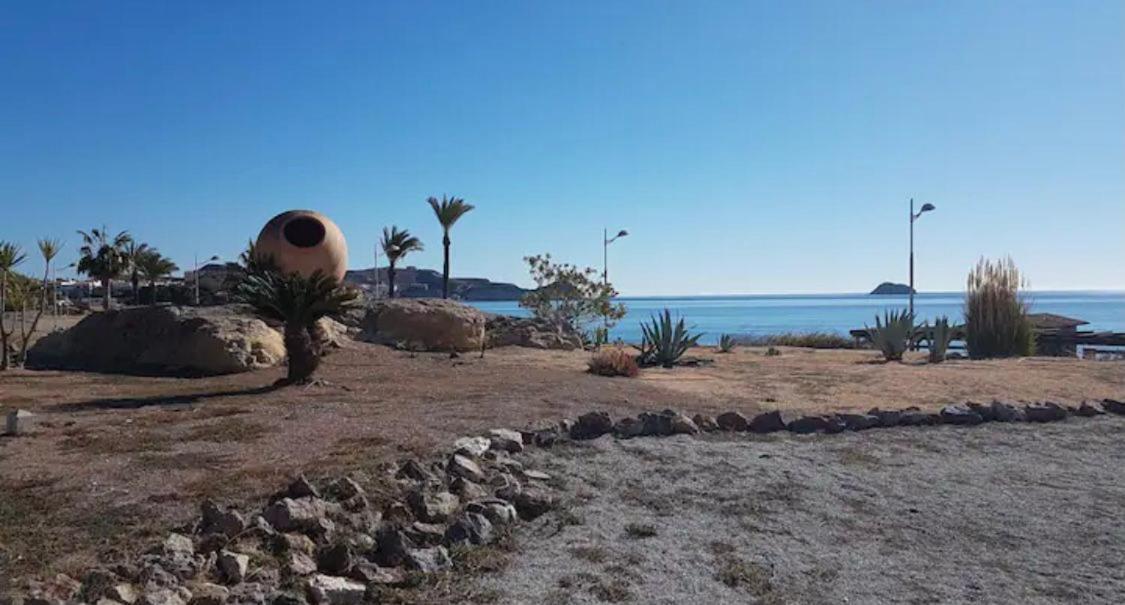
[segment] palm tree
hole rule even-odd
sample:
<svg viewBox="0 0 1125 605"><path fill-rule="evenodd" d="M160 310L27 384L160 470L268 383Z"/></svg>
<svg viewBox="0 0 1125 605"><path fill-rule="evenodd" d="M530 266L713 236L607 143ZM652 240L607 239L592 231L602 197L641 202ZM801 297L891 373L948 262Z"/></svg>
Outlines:
<svg viewBox="0 0 1125 605"><path fill-rule="evenodd" d="M43 281L44 285L44 296L46 296L46 286L50 279L50 267L51 263L58 254L62 247L61 243L58 239L44 238L37 241L41 255L44 259L45 264ZM55 293L57 288L55 283L51 283L51 301L52 307L56 306L56 298ZM55 313L58 309L53 309L51 313Z"/></svg>
<svg viewBox="0 0 1125 605"><path fill-rule="evenodd" d="M18 245L4 241L0 241L0 370L6 370L9 365L9 338L15 329L14 320L11 329L5 329L4 324L4 317L6 310L9 278L14 267L22 263L26 256Z"/></svg>
<svg viewBox="0 0 1125 605"><path fill-rule="evenodd" d="M131 240L125 244L122 250L122 254L126 269L130 273L131 291L134 305L139 305L139 291L140 271L138 265L140 259L150 248L147 243L138 243Z"/></svg>
<svg viewBox="0 0 1125 605"><path fill-rule="evenodd" d="M77 232L83 237L83 245L80 249L81 257L77 265L77 271L88 275L102 282L104 309L109 310L112 296L111 291L111 281L120 275L126 267L124 250L132 240L128 232L122 231L111 239L107 230L104 226L100 230L95 228L88 233L83 231Z"/></svg>
<svg viewBox="0 0 1125 605"><path fill-rule="evenodd" d="M429 197L427 200L443 229L443 267L442 298L448 298L448 288L450 276L450 246L451 242L449 233L454 224L465 214L474 209L473 205L465 203L463 199L455 197L449 198L443 195L441 201L434 197Z"/></svg>
<svg viewBox="0 0 1125 605"><path fill-rule="evenodd" d="M394 299L395 293L395 278L396 262L412 251L423 251L423 244L418 238L413 236L406 230L400 230L395 226L383 229L381 245L388 260L388 278L389 296Z"/></svg>
<svg viewBox="0 0 1125 605"><path fill-rule="evenodd" d="M164 256L155 248L149 247L137 257L135 269L149 283L151 292L151 302L154 306L157 301L156 281L165 277L178 270L178 266L170 259Z"/></svg>
<svg viewBox="0 0 1125 605"><path fill-rule="evenodd" d="M288 372L284 383L291 384L306 382L318 368L320 361L320 353L312 331L318 319L326 316L337 315L351 306L357 298L357 291L341 286L334 278L319 271L307 278L295 273L283 275L276 271L268 270L248 274L237 290L238 299L251 305L257 313L265 318L284 322L284 342L288 358Z"/></svg>
<svg viewBox="0 0 1125 605"><path fill-rule="evenodd" d="M59 240L55 239L44 238L37 241L37 245L45 264L41 287L39 293L40 297L39 306L32 320L29 328L25 329L21 319L21 343L17 360L22 364L26 359L26 353L32 337L37 330L40 321L47 307L48 291L48 285L50 277L50 264L57 255L61 247Z"/></svg>

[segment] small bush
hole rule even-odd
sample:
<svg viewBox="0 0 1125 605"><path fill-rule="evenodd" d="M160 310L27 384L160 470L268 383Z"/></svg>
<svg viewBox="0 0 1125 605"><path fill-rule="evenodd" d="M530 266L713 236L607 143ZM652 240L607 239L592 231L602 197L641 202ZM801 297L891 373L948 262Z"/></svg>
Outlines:
<svg viewBox="0 0 1125 605"><path fill-rule="evenodd" d="M641 352L639 359L642 365L660 365L664 367L672 367L688 349L696 345L702 334L690 334L682 316L677 322L673 323L671 313L667 308L657 317L651 317L651 323L642 323L643 340L640 348Z"/></svg>
<svg viewBox="0 0 1125 605"><path fill-rule="evenodd" d="M639 372L639 367L635 357L621 347L611 347L594 353L588 363L588 371L593 374L612 377L620 376L629 377L636 377Z"/></svg>
<svg viewBox="0 0 1125 605"><path fill-rule="evenodd" d="M765 354L767 356L780 356L782 351L773 346L769 346Z"/></svg>
<svg viewBox="0 0 1125 605"><path fill-rule="evenodd" d="M1034 330L1027 316L1028 306L1020 290L1028 285L1010 258L993 262L982 258L968 276L965 306L965 340L970 358L976 359L996 357L1031 356L1035 350Z"/></svg>
<svg viewBox="0 0 1125 605"><path fill-rule="evenodd" d="M876 328L866 327L869 338L875 347L881 351L886 361L900 361L909 346L914 333L914 315L905 310L900 311L886 310L882 320L876 315Z"/></svg>
<svg viewBox="0 0 1125 605"><path fill-rule="evenodd" d="M724 334L720 336L718 348L719 352L724 353L728 353L732 352L736 345L735 338L729 334Z"/></svg>
<svg viewBox="0 0 1125 605"><path fill-rule="evenodd" d="M953 328L950 326L948 317L943 316L935 320L935 323L929 335L930 340L929 363L940 363L945 359L949 344L953 337Z"/></svg>
<svg viewBox="0 0 1125 605"><path fill-rule="evenodd" d="M833 332L811 332L809 333L785 333L757 336L738 337L737 341L740 345L761 347L772 346L783 346L825 349L852 349L856 346L852 339Z"/></svg>

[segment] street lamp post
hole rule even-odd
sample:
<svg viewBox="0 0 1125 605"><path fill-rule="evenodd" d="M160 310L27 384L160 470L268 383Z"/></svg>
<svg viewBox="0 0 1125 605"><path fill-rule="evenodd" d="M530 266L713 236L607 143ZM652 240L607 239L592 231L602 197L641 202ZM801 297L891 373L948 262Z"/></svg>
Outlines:
<svg viewBox="0 0 1125 605"><path fill-rule="evenodd" d="M603 284L609 286L608 275L608 246L619 238L627 236L628 232L622 228L614 237L609 238L608 234L608 230L603 228ZM603 322L604 338L608 343L608 314L603 316Z"/></svg>
<svg viewBox="0 0 1125 605"><path fill-rule="evenodd" d="M195 268L194 275L194 306L200 306L200 265L197 252L194 257L194 264ZM219 256L213 255L208 261L208 262L221 260Z"/></svg>
<svg viewBox="0 0 1125 605"><path fill-rule="evenodd" d="M910 232L909 271L909 312L912 317L914 314L914 223L923 213L934 210L935 206L929 203L924 203L916 214L914 210L914 201L911 197L909 214Z"/></svg>

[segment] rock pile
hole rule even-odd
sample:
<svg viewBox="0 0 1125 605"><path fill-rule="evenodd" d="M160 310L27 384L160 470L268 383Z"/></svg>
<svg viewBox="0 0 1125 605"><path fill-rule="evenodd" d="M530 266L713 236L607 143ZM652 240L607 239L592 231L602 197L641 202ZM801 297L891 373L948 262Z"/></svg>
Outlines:
<svg viewBox="0 0 1125 605"><path fill-rule="evenodd" d="M557 498L546 474L527 469L509 454L524 449L522 433L497 428L486 436L459 439L448 457L428 464L409 459L391 467L378 490L370 492L350 476L314 483L300 476L254 514L206 501L195 524L172 534L134 561L92 569L79 581L62 576L26 585L24 595L8 600L13 603L44 605L75 602L103 605L219 605L226 603L297 605L304 603L347 605L378 600L381 590L418 581L418 576L451 569L450 547L486 545L517 521L535 519L553 508Z"/></svg>

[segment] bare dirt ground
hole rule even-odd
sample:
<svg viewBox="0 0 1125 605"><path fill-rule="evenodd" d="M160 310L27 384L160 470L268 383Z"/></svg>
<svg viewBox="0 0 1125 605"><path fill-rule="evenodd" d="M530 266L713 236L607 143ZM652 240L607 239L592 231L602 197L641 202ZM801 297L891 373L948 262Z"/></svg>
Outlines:
<svg viewBox="0 0 1125 605"><path fill-rule="evenodd" d="M500 426L516 428L552 423L597 408L617 416L667 408L712 414L733 409L751 413L764 409L827 410L934 406L967 399L1049 399L1062 402L1125 396L1125 362L1086 362L1070 359L1038 359L971 362L876 364L873 352L783 349L780 357L767 357L761 349L740 349L728 356L701 349L692 354L715 359L713 366L647 370L637 379L601 378L584 373L587 353L504 349L453 359L441 354L412 354L357 342L328 356L320 374L330 386L270 388L283 369L200 379L149 378L72 372L9 371L0 375L0 409L26 408L38 415L32 435L0 439L0 587L6 576L76 571L96 559L115 559L189 516L204 496L250 505L300 471L314 475L371 469L406 456L427 456L456 437Z"/></svg>
<svg viewBox="0 0 1125 605"><path fill-rule="evenodd" d="M891 429L827 436L730 436L652 438L618 441L608 438L532 452L529 457L569 493L569 506L516 531L518 553L503 570L477 579L478 589L495 595L497 603L553 605L614 602L666 604L723 603L1125 603L1125 527L1119 522L1125 501L1121 464L1125 459L1125 417L1104 417L1045 425L987 425L975 428L939 427Z"/></svg>

